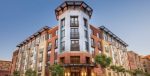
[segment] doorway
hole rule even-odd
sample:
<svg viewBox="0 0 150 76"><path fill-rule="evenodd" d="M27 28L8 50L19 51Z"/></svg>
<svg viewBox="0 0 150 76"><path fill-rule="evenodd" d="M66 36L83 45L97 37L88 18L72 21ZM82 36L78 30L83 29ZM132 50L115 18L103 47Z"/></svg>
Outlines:
<svg viewBox="0 0 150 76"><path fill-rule="evenodd" d="M80 72L71 72L71 76L80 76Z"/></svg>

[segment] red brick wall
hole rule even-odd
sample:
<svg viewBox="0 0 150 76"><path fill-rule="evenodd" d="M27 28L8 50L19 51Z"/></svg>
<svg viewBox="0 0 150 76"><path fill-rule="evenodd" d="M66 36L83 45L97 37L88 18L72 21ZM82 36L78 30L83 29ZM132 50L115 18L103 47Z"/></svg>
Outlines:
<svg viewBox="0 0 150 76"><path fill-rule="evenodd" d="M85 64L86 62L86 57L90 57L90 61L91 61L92 55L86 52L84 52L78 51L80 52L74 51L76 52L72 51L70 52L65 52L59 55L58 57L58 61L60 64L60 59L61 57L65 57L65 64L69 64L70 62L70 57L73 56L80 56L80 62L81 64Z"/></svg>
<svg viewBox="0 0 150 76"><path fill-rule="evenodd" d="M12 62L11 69L11 75L12 75L16 68L16 64L18 56L18 54L19 50L17 50L13 52Z"/></svg>
<svg viewBox="0 0 150 76"><path fill-rule="evenodd" d="M5 74L10 75L11 65L11 61L0 61L0 76L4 76L7 75Z"/></svg>
<svg viewBox="0 0 150 76"><path fill-rule="evenodd" d="M58 36L56 36L56 31L58 30L58 26L57 26L53 28L48 31L48 34L52 34L52 39L51 37L48 41L48 43L52 43L51 52L50 57L49 61L50 59L50 64L54 64L55 56L58 56L56 54L58 53L55 53L55 47L56 49L55 42L57 38L58 40Z"/></svg>
<svg viewBox="0 0 150 76"><path fill-rule="evenodd" d="M99 53L99 51L102 51L102 35L101 31L97 28L96 28L91 25L90 27L93 32L93 34L91 34L91 39L94 39L95 44L94 47L94 53L95 55ZM98 42L101 43L101 48L98 48ZM100 36L100 38L98 37L97 36L98 33Z"/></svg>

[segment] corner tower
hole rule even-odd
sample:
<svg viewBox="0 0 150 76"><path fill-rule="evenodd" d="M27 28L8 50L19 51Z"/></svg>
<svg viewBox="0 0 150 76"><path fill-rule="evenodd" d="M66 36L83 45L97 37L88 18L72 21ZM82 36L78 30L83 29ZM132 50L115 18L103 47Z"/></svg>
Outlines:
<svg viewBox="0 0 150 76"><path fill-rule="evenodd" d="M61 5L57 7L55 11L56 17L57 18L59 27L58 28L58 55L58 63L65 67L65 76L80 76L87 75L87 73L92 74L93 74L92 71L91 67L93 67L91 64L92 55L91 54L91 48L90 30L89 21L92 15L93 9L84 2L82 1L65 1L65 2L61 4Z"/></svg>
<svg viewBox="0 0 150 76"><path fill-rule="evenodd" d="M93 10L91 10L93 9L84 2L82 1L65 1L65 2L61 4L61 5L57 7L55 11L56 17L58 21L59 29L58 42L59 42L58 44L60 45L58 49L59 49L59 53L65 52L68 51L85 51L90 52L89 41L90 43L89 28L90 28L89 25L89 21L92 15Z"/></svg>

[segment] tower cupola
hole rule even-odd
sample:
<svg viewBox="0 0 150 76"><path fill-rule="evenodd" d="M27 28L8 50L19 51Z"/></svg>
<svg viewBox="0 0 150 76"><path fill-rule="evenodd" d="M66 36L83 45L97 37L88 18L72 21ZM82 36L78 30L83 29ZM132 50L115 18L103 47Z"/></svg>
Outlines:
<svg viewBox="0 0 150 76"><path fill-rule="evenodd" d="M58 20L60 15L62 15L65 11L70 10L80 10L87 14L90 18L91 18L93 10L90 6L89 6L83 1L66 1L64 2L59 6L55 9L55 12L57 20Z"/></svg>

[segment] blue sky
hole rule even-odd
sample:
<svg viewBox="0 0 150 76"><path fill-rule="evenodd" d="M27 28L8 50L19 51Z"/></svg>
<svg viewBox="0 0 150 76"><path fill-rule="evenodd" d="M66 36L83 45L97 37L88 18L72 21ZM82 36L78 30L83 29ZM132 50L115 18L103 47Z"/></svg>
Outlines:
<svg viewBox="0 0 150 76"><path fill-rule="evenodd" d="M114 33L127 43L129 44L129 45L128 49L136 52L142 55L145 55L150 54L150 4L150 0L85 0L86 3L92 7L94 11L90 23L96 26L100 26L103 25L108 28ZM55 8L63 2L63 0L0 0L0 59L5 60L3 59L9 60L11 59L12 53L15 49L17 44L19 43L35 32L42 27L46 25L51 27L56 25L58 24L54 12Z"/></svg>

